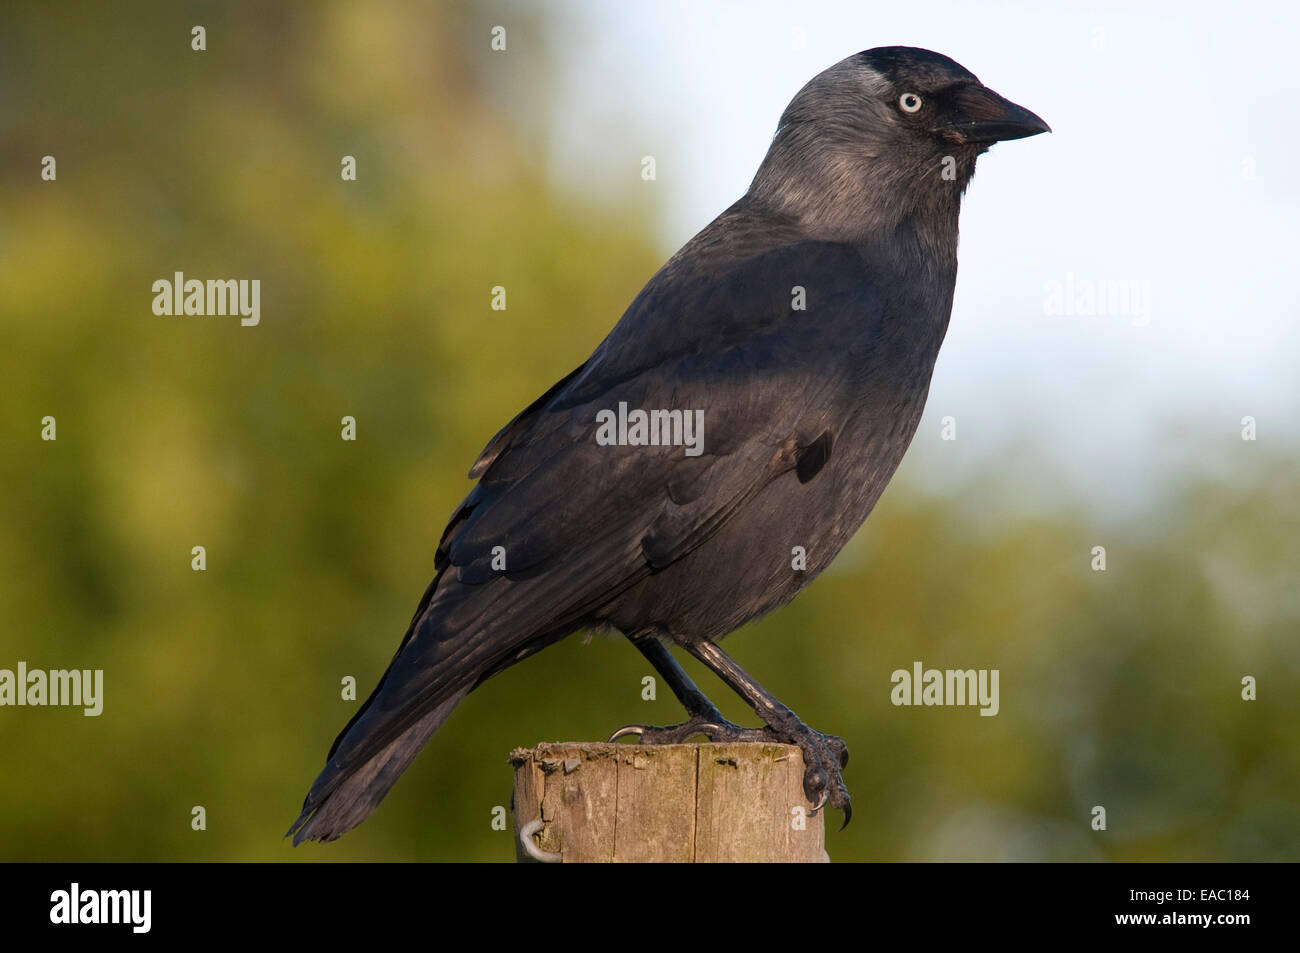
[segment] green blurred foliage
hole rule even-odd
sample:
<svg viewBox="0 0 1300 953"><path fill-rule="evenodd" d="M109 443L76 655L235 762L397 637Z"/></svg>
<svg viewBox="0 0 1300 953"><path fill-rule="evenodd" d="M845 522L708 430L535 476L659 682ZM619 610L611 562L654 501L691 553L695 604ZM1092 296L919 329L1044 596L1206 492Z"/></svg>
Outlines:
<svg viewBox="0 0 1300 953"><path fill-rule="evenodd" d="M491 4L7 5L0 14L0 288L3 455L0 459L0 667L104 668L104 715L87 719L79 709L0 708L0 859L214 859L219 860L514 859L510 835L490 829L492 807L509 803L509 749L543 740L599 740L620 723L681 720L668 691L642 702L643 659L621 640L576 636L490 682L465 702L370 821L336 844L292 849L281 839L332 739L357 706L340 698L340 678L355 675L363 699L384 667L429 576L442 523L469 486L463 473L496 427L586 356L659 263L643 189L611 205L555 192L542 159L548 64L539 14L509 6L510 53L490 52ZM908 489L908 465L842 559L804 597L728 642L728 650L808 721L849 741L855 823L827 839L834 859L1300 859L1300 753L1296 461L1263 456L1225 481L1177 489L1132 525L1108 534L1109 572L1088 570L1096 533L1065 501L1054 516L988 508L997 475L948 500ZM912 664L1001 670L1001 713L891 706L889 673ZM151 282L179 270L191 277L261 278L263 322L153 316ZM693 662L688 667L733 719L753 719ZM1242 675L1260 678L1260 700L1240 701ZM340 157L357 156L359 181L340 181ZM489 310L490 288L507 286L509 310ZM42 155L57 156L57 182L39 180ZM1107 807L1109 831L1089 829L1092 805ZM190 51L192 24L206 25L207 52ZM357 417L359 440L339 439L341 416ZM57 417L58 441L40 441L40 419ZM193 545L207 547L208 571L190 570ZM207 808L208 830L190 830L191 806Z"/></svg>

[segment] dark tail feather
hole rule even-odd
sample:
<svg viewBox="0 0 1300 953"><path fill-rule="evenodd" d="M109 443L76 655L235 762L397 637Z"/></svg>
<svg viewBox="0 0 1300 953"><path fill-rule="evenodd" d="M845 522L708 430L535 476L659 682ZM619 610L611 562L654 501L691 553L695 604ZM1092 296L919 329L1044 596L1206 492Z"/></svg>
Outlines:
<svg viewBox="0 0 1300 953"><path fill-rule="evenodd" d="M351 769L329 762L306 796L301 814L285 834L292 835L295 846L306 840L332 841L357 826L373 812L403 772L470 689L466 688L449 697L366 762Z"/></svg>

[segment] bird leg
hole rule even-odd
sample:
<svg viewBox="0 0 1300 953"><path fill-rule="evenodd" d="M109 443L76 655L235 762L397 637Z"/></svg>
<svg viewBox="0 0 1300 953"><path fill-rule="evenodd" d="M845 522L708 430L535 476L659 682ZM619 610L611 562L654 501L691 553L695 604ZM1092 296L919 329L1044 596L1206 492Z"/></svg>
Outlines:
<svg viewBox="0 0 1300 953"><path fill-rule="evenodd" d="M805 765L804 790L815 812L828 803L844 812L844 827L852 815L851 801L840 772L848 763L848 749L840 738L812 730L751 677L732 659L712 642L685 645L688 650L750 704L766 725L762 728L744 728L728 721L698 688L657 638L632 640L665 680L690 716L686 723L667 727L632 725L621 728L610 737L611 742L626 735L637 735L642 744L676 744L702 735L715 742L773 742L797 745L801 749Z"/></svg>
<svg viewBox="0 0 1300 953"><path fill-rule="evenodd" d="M630 639L664 679L689 715L688 721L674 726L629 725L618 729L610 738L611 742L633 734L644 744L681 744L694 737L703 736L714 742L741 741L771 741L762 729L747 729L729 722L694 683L659 639L654 636Z"/></svg>
<svg viewBox="0 0 1300 953"><path fill-rule="evenodd" d="M813 814L827 803L845 813L842 829L850 822L852 811L850 797L840 772L848 763L848 748L838 737L813 730L753 679L728 655L711 642L704 641L685 645L688 651L713 671L730 687L747 701L767 726L769 739L799 746L805 762L804 792L814 805Z"/></svg>

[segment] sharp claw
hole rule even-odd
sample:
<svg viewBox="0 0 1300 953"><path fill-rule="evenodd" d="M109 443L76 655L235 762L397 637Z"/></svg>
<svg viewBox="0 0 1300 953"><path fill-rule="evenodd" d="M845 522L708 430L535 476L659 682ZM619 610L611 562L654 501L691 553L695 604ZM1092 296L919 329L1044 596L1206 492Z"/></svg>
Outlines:
<svg viewBox="0 0 1300 953"><path fill-rule="evenodd" d="M809 816L815 816L826 803L829 795L828 789L823 789L819 800L809 813Z"/></svg>
<svg viewBox="0 0 1300 953"><path fill-rule="evenodd" d="M852 806L847 800L843 808L844 814L844 821L839 829L841 832L847 828L852 816Z"/></svg>
<svg viewBox="0 0 1300 953"><path fill-rule="evenodd" d="M639 738L643 736L645 730L644 726L638 725L629 725L617 729L609 738L607 743L612 743L623 737L631 735L635 735Z"/></svg>

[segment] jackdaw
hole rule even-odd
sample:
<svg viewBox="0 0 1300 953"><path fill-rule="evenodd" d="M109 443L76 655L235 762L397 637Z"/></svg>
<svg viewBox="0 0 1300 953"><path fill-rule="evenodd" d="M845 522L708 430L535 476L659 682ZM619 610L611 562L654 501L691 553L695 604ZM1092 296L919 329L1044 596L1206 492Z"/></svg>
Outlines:
<svg viewBox="0 0 1300 953"><path fill-rule="evenodd" d="M658 271L587 360L528 406L491 439L468 473L479 481L452 515L436 551L433 577L387 670L366 702L338 736L289 833L301 840L334 840L366 819L461 699L488 678L581 628L606 627L622 632L660 672L690 716L678 727L629 726L614 735L637 734L642 743L679 743L691 738L780 741L801 747L805 763L804 790L815 811L828 803L850 816L851 806L841 775L848 753L842 740L809 728L737 665L716 643L732 630L788 602L828 565L869 514L896 469L918 425L953 302L960 201L980 155L994 143L1050 131L1043 119L995 93L952 59L923 49L887 46L852 55L811 79L788 105L748 192L685 245ZM750 704L765 727L748 729L727 722L674 660L669 641L694 656Z"/></svg>

